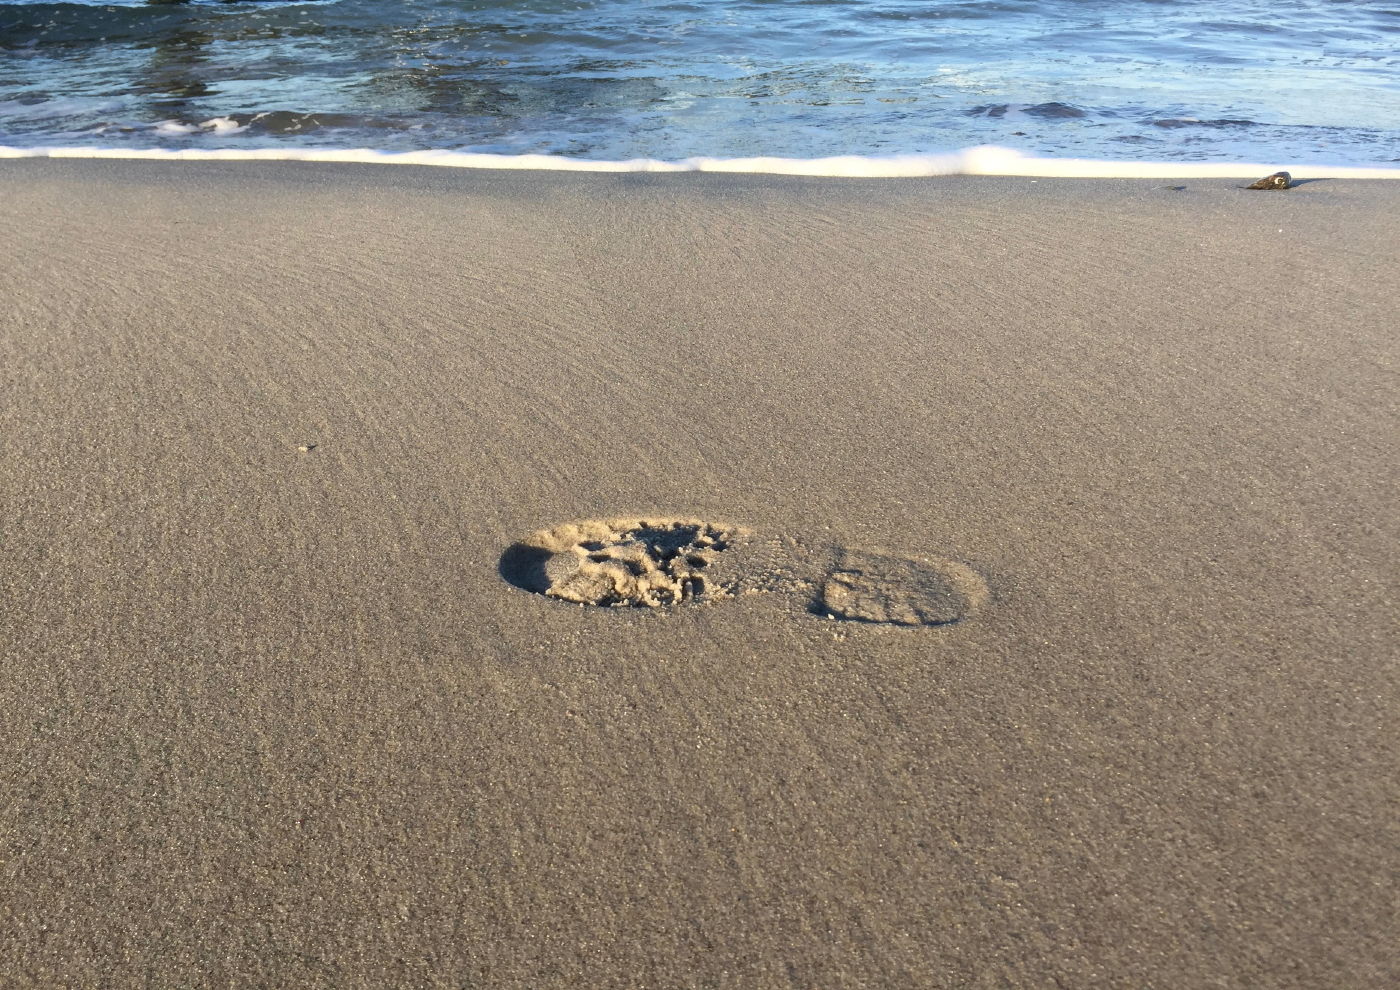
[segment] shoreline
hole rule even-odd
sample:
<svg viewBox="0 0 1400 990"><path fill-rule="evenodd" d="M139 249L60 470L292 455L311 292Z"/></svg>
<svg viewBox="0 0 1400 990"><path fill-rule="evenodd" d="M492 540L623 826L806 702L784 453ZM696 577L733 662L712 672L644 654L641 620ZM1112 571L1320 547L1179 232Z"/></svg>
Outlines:
<svg viewBox="0 0 1400 990"><path fill-rule="evenodd" d="M1224 162L1123 161L1069 158L1038 158L1007 148L987 145L940 153L875 156L850 155L805 159L765 156L736 158L692 157L677 161L651 159L595 160L543 154L501 155L435 149L401 152L362 149L280 148L166 149L63 147L44 146L27 148L0 146L0 160L34 158L169 161L263 161L418 165L450 168L617 173L678 173L701 172L864 178L921 178L958 175L1076 178L1156 179L1161 178L1256 178L1282 169L1307 179L1400 180L1400 167Z"/></svg>
<svg viewBox="0 0 1400 990"><path fill-rule="evenodd" d="M890 987L1382 985L1399 976L1392 944L1400 798L1400 525L1393 511L1400 453L1395 385L1399 185L1336 179L1263 195L1230 182L956 176L896 181L755 175L367 168L359 164L32 160L0 161L0 240L12 246L0 282L0 746L3 774L0 974L19 984ZM525 551L659 528L685 520L688 569L651 582L693 596L698 573L730 593L661 608L602 608L537 593L553 573Z"/></svg>

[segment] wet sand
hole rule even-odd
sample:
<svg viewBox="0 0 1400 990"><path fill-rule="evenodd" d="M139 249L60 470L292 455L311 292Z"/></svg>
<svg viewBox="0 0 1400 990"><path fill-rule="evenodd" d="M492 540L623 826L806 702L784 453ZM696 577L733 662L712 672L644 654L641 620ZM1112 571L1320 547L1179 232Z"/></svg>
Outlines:
<svg viewBox="0 0 1400 990"><path fill-rule="evenodd" d="M1370 987L1400 981L1400 690L1400 415L1396 392L1400 184L1335 180L1255 193L1230 180L829 179L504 173L355 165L16 161L0 163L0 873L0 982L18 986L885 987ZM665 608L599 608L541 594L502 555L565 522L698 519L694 534L753 534L703 563L729 575ZM912 607L972 574L976 607Z"/></svg>

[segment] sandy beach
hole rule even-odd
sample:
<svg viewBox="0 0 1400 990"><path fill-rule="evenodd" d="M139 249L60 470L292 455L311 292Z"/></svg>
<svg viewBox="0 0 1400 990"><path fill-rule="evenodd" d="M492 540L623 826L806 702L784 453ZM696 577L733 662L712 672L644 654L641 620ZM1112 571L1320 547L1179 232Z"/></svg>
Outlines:
<svg viewBox="0 0 1400 990"><path fill-rule="evenodd" d="M1333 180L1256 193L1231 180L905 179L501 172L358 164L0 161L0 982L8 986L949 988L958 987L1379 987L1400 982L1400 511L1399 183ZM578 605L590 541L682 521L686 570L656 608Z"/></svg>

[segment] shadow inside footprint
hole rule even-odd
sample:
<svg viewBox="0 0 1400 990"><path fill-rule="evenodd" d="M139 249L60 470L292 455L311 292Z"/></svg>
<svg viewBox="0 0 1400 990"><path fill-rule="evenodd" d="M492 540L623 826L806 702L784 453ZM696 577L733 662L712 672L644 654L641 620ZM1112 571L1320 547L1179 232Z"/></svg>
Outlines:
<svg viewBox="0 0 1400 990"><path fill-rule="evenodd" d="M905 626L939 626L953 624L969 617L986 596L986 585L973 570L954 561L929 562L858 551L846 550L839 556L837 564L822 584L810 611L829 618L848 621Z"/></svg>
<svg viewBox="0 0 1400 990"><path fill-rule="evenodd" d="M551 550L521 542L513 544L502 555L498 564L498 573L508 583L518 588L537 594L544 594L551 584L546 565L553 555Z"/></svg>

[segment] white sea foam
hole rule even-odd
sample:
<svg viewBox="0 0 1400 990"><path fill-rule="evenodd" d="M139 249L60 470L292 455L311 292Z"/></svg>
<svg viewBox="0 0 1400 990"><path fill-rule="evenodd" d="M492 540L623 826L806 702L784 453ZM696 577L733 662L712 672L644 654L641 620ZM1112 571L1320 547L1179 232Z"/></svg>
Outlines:
<svg viewBox="0 0 1400 990"><path fill-rule="evenodd" d="M247 125L241 125L234 119L227 117L217 117L198 124L186 123L175 120L166 120L155 125L154 132L164 135L183 135L204 132L216 135L229 135L239 133L247 129ZM66 154L52 154L48 157L66 157ZM66 149L50 149L52 151L63 153Z"/></svg>
<svg viewBox="0 0 1400 990"><path fill-rule="evenodd" d="M193 133L199 131L199 126L192 124L184 123L174 120L166 120L158 123L155 127L156 133L164 135L180 135Z"/></svg>
<svg viewBox="0 0 1400 990"><path fill-rule="evenodd" d="M203 122L199 127L210 129L214 135L227 135L236 134L246 130L248 125L241 125L234 119L227 117L217 117Z"/></svg>
<svg viewBox="0 0 1400 990"><path fill-rule="evenodd" d="M388 152L365 149L272 148L252 149L146 149L71 147L0 148L0 158L82 158L189 161L293 161L421 165L465 168L608 172L714 172L843 177L884 178L965 175L1096 178L1255 178L1283 168L1300 178L1400 179L1400 168L1228 162L1153 162L1034 158L1006 148L985 145L948 153L886 156L843 156L808 159L769 157L733 158L694 157L676 161L645 159L602 161L539 154L505 155L436 150ZM239 125L225 118L202 124L216 133L233 133Z"/></svg>

